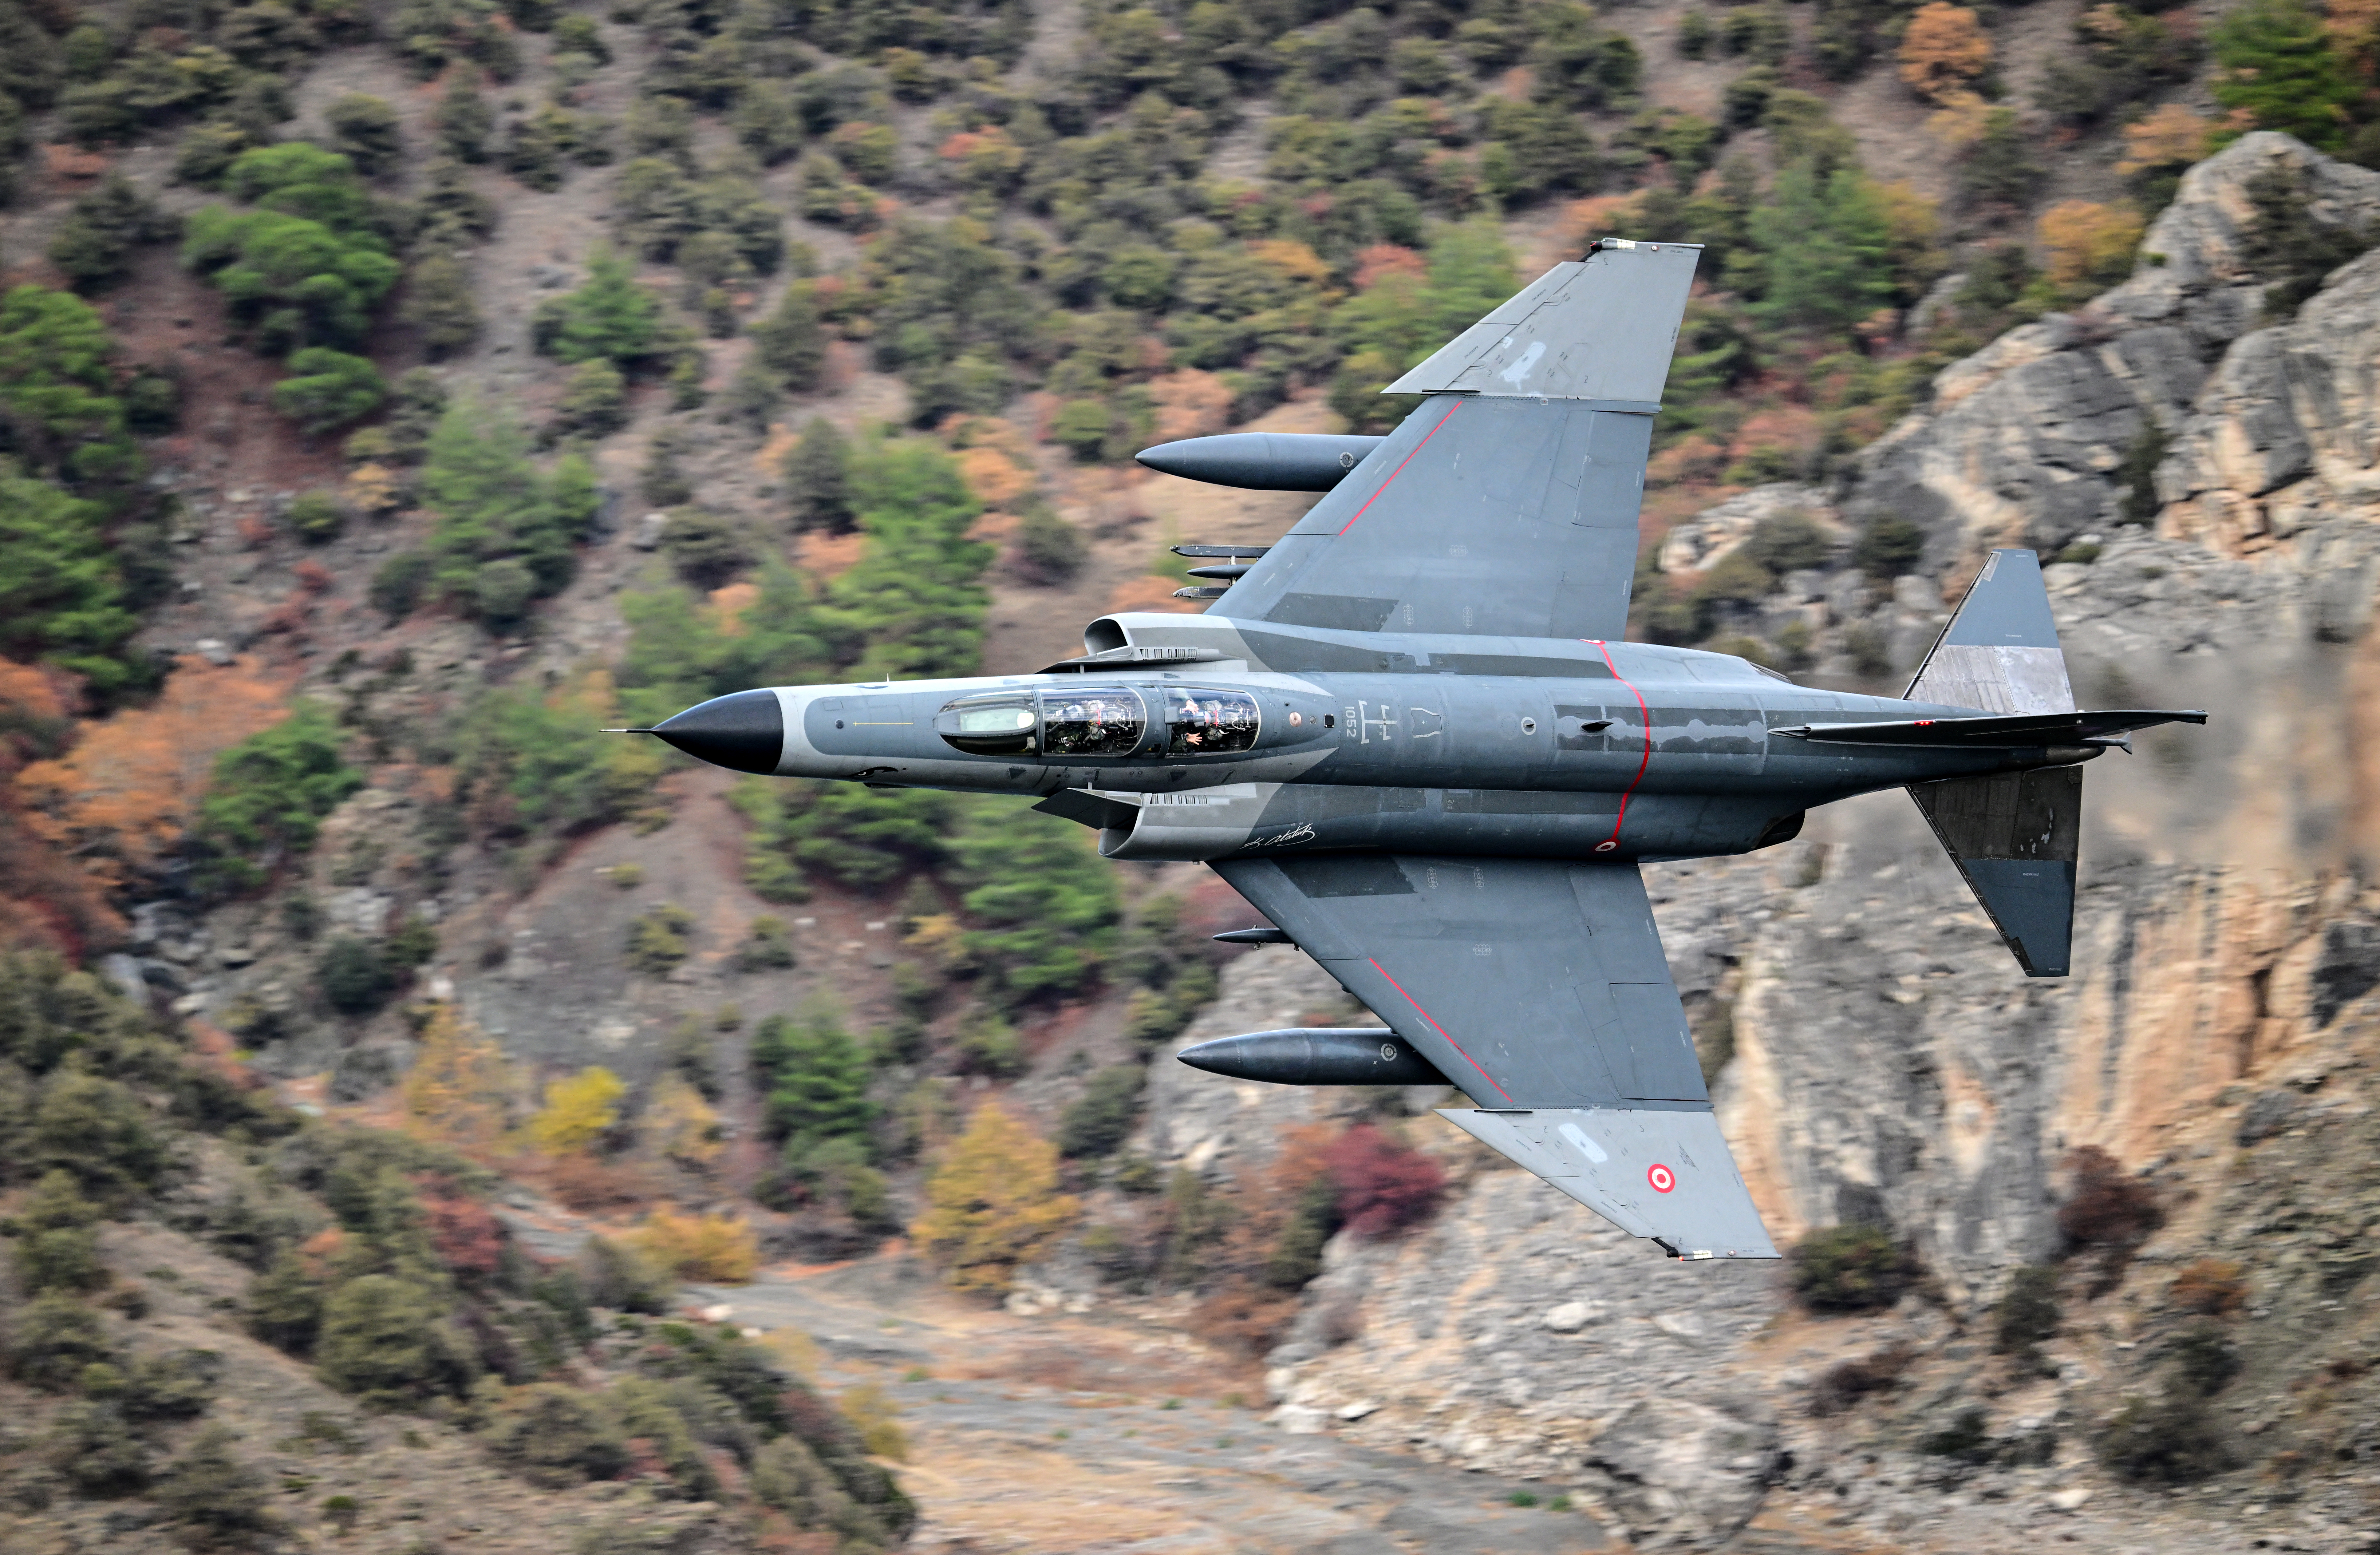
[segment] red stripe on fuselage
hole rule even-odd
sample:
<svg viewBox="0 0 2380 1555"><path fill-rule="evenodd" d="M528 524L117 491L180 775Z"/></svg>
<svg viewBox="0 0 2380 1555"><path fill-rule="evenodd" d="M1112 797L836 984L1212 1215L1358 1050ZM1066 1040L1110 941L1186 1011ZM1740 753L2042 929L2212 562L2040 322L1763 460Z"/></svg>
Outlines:
<svg viewBox="0 0 2380 1555"><path fill-rule="evenodd" d="M1637 699L1644 717L1644 732L1645 747L1638 771L1621 798L1613 831L1608 844L1616 848L1629 800L1641 784L1648 769L1653 747L1651 733L1649 708L1640 691L1623 676L1620 675L1609 651L1608 643L1600 639L1581 639L1597 647L1612 674Z"/></svg>

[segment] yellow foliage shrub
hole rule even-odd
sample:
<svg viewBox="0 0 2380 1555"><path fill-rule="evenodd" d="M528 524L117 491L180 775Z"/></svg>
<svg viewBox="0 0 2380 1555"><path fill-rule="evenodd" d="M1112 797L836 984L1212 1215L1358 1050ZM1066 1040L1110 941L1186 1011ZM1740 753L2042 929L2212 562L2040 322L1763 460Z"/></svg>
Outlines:
<svg viewBox="0 0 2380 1555"><path fill-rule="evenodd" d="M625 1084L608 1069L593 1065L567 1078L549 1083L544 1091L544 1107L529 1124L530 1141L540 1150L556 1156L587 1152L618 1121L620 1099L625 1093Z"/></svg>
<svg viewBox="0 0 2380 1555"><path fill-rule="evenodd" d="M519 1077L496 1043L462 1019L454 1004L438 1005L424 1029L415 1061L403 1087L407 1129L416 1135L482 1158L497 1149L508 1130Z"/></svg>
<svg viewBox="0 0 2380 1555"><path fill-rule="evenodd" d="M2095 289L2120 281L2128 273L2143 228L2139 213L2127 205L2104 205L2070 199L2051 206L2039 219L2037 232L2046 254L2047 277L2063 292Z"/></svg>
<svg viewBox="0 0 2380 1555"><path fill-rule="evenodd" d="M1318 287L1330 287L1333 279L1333 270L1307 245L1295 239L1269 238L1249 242L1247 250L1251 257L1289 280L1305 282Z"/></svg>
<svg viewBox="0 0 2380 1555"><path fill-rule="evenodd" d="M1877 190L1889 232L1893 272L1919 283L1930 282L1947 270L1947 261L1940 244L1940 220L1937 203L1903 179L1880 186Z"/></svg>
<svg viewBox="0 0 2380 1555"><path fill-rule="evenodd" d="M639 1120L638 1131L641 1142L650 1153L695 1169L706 1168L717 1160L724 1149L718 1115L695 1087L676 1074L667 1074L659 1079Z"/></svg>
<svg viewBox="0 0 2380 1555"><path fill-rule="evenodd" d="M732 1283L748 1281L759 1262L757 1234L743 1219L718 1214L682 1214L664 1208L656 1209L627 1240L641 1252L682 1279Z"/></svg>
<svg viewBox="0 0 2380 1555"><path fill-rule="evenodd" d="M1961 152L1980 141L1990 124L1993 105L1973 91L1961 90L1945 92L1938 100L1940 107L1926 119L1925 128L1947 151Z"/></svg>
<svg viewBox="0 0 2380 1555"><path fill-rule="evenodd" d="M368 462L358 466L349 473L344 491L345 501L358 512L368 515L382 514L397 507L401 495L400 483L395 474L386 467L376 462Z"/></svg>
<svg viewBox="0 0 2380 1555"><path fill-rule="evenodd" d="M1072 1225L1081 1213L1079 1200L1059 1192L1058 1150L992 1102L983 1104L926 1184L929 1210L911 1228L923 1254L944 1268L953 1287L996 1296L1005 1294L1016 1270Z"/></svg>
<svg viewBox="0 0 2380 1555"><path fill-rule="evenodd" d="M895 1407L881 1385L868 1382L847 1390L837 1398L838 1405L852 1424L867 1452L873 1456L905 1462L908 1451L905 1436L898 1423Z"/></svg>

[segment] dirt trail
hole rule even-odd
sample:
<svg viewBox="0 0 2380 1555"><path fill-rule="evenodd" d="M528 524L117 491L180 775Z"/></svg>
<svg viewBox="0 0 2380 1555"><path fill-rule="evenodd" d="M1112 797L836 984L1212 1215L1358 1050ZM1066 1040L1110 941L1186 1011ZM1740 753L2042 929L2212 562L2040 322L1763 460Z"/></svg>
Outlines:
<svg viewBox="0 0 2380 1555"><path fill-rule="evenodd" d="M766 1271L747 1287L688 1289L687 1301L732 1306L735 1320L765 1330L794 1329L813 1335L820 1353L820 1379L832 1391L874 1380L893 1398L911 1445L903 1478L926 1512L915 1544L929 1550L1069 1552L1323 1551L1334 1555L1560 1555L1608 1547L1601 1530L1582 1514L1514 1502L1513 1496L1550 1501L1557 1488L1473 1474L1319 1435L1292 1435L1266 1423L1249 1381L1158 1321L1165 1304L1030 1318L964 1305L935 1285L911 1259L892 1254L820 1272Z"/></svg>

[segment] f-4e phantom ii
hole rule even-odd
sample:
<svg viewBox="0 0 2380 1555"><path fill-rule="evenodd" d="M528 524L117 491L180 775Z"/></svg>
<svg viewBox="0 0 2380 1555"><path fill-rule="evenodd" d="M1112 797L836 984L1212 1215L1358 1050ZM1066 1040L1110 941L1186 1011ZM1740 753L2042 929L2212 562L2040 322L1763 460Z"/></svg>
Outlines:
<svg viewBox="0 0 2380 1555"><path fill-rule="evenodd" d="M1184 1051L1183 1062L1226 1075L1293 1084L1451 1084L1474 1104L1440 1114L1617 1224L1678 1257L1777 1256L1719 1131L1639 873L1641 863L1747 853L1794 838L1809 808L1880 789L1906 787L2027 976L2067 972L2083 763L2150 725L2204 720L2198 711L2078 711L2034 553L1994 552L1901 699L1808 688L1736 656L1623 641L1650 432L1700 249L1606 240L1552 270L1388 387L1423 402L1386 438L1234 434L1165 444L1142 462L1195 480L1327 493L1271 547L1206 547L1205 613L1118 613L1089 624L1083 655L1026 675L752 689L698 704L650 731L696 757L739 771L1041 796L1037 808L1091 826L1111 859L1206 861L1273 925L1223 938L1298 944L1391 1028L1290 1030L1221 1039Z"/></svg>

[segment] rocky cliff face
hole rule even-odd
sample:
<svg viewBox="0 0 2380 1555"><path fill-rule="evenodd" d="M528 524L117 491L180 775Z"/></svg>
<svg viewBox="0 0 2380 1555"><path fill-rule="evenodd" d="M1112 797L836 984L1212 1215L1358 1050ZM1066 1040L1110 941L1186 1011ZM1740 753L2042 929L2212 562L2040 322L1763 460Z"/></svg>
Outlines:
<svg viewBox="0 0 2380 1555"><path fill-rule="evenodd" d="M2270 290L2303 255L2295 242L2274 243L2253 202L2259 180L2279 174L2301 202L2302 222L2320 232L2362 231L2380 216L2380 174L2328 160L2285 135L2259 131L2190 170L2173 202L2149 229L2134 277L2077 310L2017 329L1937 376L1932 402L1864 452L1851 512L1858 519L1888 515L1909 518L1927 530L1930 568L1967 559L1994 545L2024 545L2053 553L2087 531L2111 529L2122 516L2119 470L2152 428L2178 450L2218 434L2248 404L2224 385L2271 380L2287 341L2261 324ZM2248 410L2247 447L2281 446L2289 411ZM2218 482L2184 474L2180 457L2158 472L2158 492L2170 501L2213 490ZM2234 462L2229 471L2251 482L2250 501L2284 483ZM2195 531L2178 515L2173 532ZM2285 455L2273 470L2293 468Z"/></svg>
<svg viewBox="0 0 2380 1555"><path fill-rule="evenodd" d="M1845 1521L1925 1549L2029 1547L2046 1516L2088 1547L2209 1537L2200 1520L2290 1515L2301 1548L2353 1548L2380 1415L2365 1376L2380 1221L2363 1075L2379 1049L2380 893L2362 883L2374 844L2375 700L2374 339L2380 327L2380 254L2345 264L2289 322L2263 322L2270 277L2251 267L2251 183L2276 166L2293 171L2316 223L2363 227L2380 216L2380 175L2332 163L2283 137L2255 134L2194 170L2149 236L2136 277L2077 313L2023 327L1941 374L1934 403L1875 447L1849 492L1777 495L1825 519L1908 516L1928 532L1927 574L1886 599L1846 574L1796 575L1779 609L1888 621L1901 638L1929 633L1984 549L2113 536L2092 563L2048 569L2078 692L2088 704L2208 707L2207 729L2158 731L2092 767L2073 977L2024 980L1905 799L1880 795L1815 815L1802 841L1747 858L1648 869L1667 946L1702 1039L1733 1044L1716 1094L1737 1158L1780 1243L1841 1221L1884 1224L1915 1248L1933 1286L1885 1316L1819 1322L1795 1312L1775 1270L1668 1264L1522 1174L1477 1161L1440 1221L1402 1244L1337 1247L1301 1326L1273 1359L1283 1425L1400 1440L1451 1460L1559 1478L1649 1543L1711 1543L1756 1516L1779 1529ZM2103 1148L2149 1190L2165 1223L2120 1277L2062 1266L2060 1332L2033 1368L1990 1355L1990 1308L2018 1268L2057 1260L2074 1151ZM2094 1445L2124 1400L2173 1394L2177 1348L2189 1320L2210 1324L2246 1370L2205 1403L2224 1476L2196 1502L2121 1487ZM1872 1402L1815 1419L1811 1384L1845 1357L1900 1354ZM2124 464L2152 426L2163 436L2155 529L2121 527ZM2174 1267L2208 1254L2237 1264L2238 1306L2192 1319ZM1707 562L1753 520L1715 511L1672 542ZM1160 1112L1160 1137L1183 1160L1226 1129L1211 1119L1191 1138ZM1332 1347L1352 1304L1365 1340Z"/></svg>

